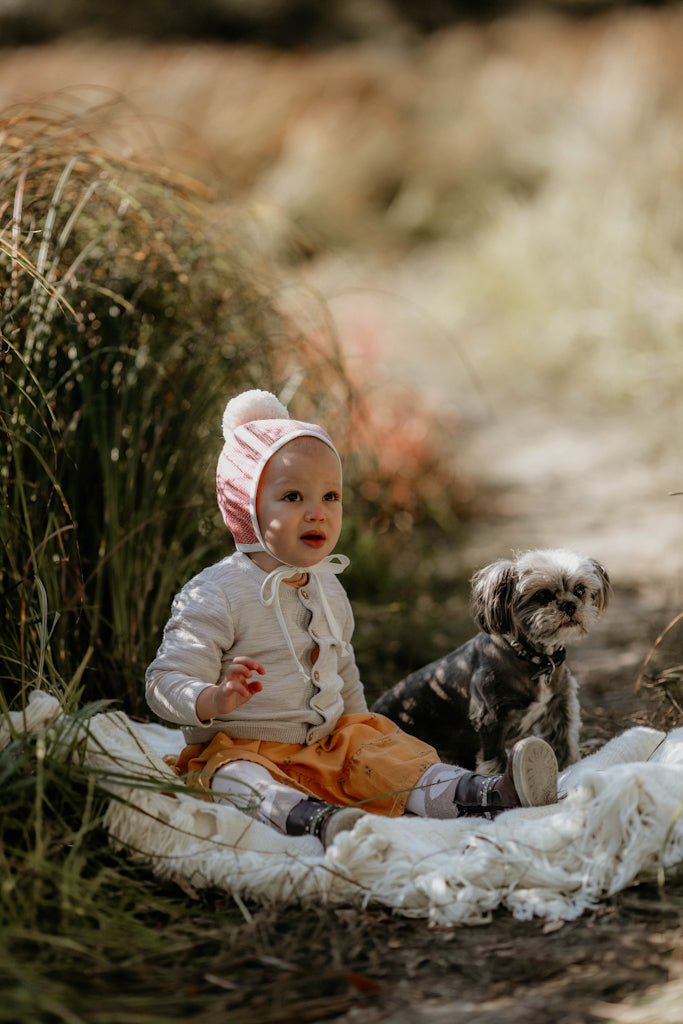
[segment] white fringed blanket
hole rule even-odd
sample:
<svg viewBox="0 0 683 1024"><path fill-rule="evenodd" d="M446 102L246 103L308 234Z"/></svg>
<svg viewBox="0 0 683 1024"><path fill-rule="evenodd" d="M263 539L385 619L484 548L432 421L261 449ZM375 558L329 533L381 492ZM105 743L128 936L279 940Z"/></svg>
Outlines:
<svg viewBox="0 0 683 1024"><path fill-rule="evenodd" d="M561 775L561 802L550 807L510 811L492 821L471 818L451 821L367 816L350 832L344 832L326 853L314 837L287 838L227 806L209 803L182 789L161 756L178 752L182 746L181 732L161 726L137 724L118 712L95 715L84 729L88 762L112 796L105 820L113 841L148 863L160 877L179 876L197 887L221 887L238 898L273 904L301 903L379 905L441 925L484 923L496 907L505 907L518 919L570 920L632 883L641 872L655 872L683 862L683 728L667 734L645 727L632 728ZM14 731L45 732L60 716L59 704L47 694L35 692L25 713L12 714ZM10 738L7 724L0 726L0 747ZM176 788L171 792L159 792L158 780Z"/></svg>

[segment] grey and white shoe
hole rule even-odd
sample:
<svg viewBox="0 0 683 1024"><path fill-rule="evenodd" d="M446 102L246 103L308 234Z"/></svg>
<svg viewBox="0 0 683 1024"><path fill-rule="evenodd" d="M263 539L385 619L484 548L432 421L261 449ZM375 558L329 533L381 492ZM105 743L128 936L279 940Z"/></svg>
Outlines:
<svg viewBox="0 0 683 1024"><path fill-rule="evenodd" d="M312 797L301 799L290 812L287 818L285 829L286 834L296 836L307 834L316 836L327 850L339 833L353 829L356 822L367 813L357 807L350 807L330 804Z"/></svg>
<svg viewBox="0 0 683 1024"><path fill-rule="evenodd" d="M510 753L503 779L510 773L521 807L543 806L556 803L558 799L558 766L554 751L548 743L536 737L526 737L514 745Z"/></svg>
<svg viewBox="0 0 683 1024"><path fill-rule="evenodd" d="M358 807L341 807L326 817L321 828L321 841L325 849L332 845L338 835L342 832L352 830L359 819L367 816L367 812Z"/></svg>
<svg viewBox="0 0 683 1024"><path fill-rule="evenodd" d="M491 818L506 810L522 807L543 806L557 802L558 767L556 757L552 748L547 742L535 737L526 737L515 744L509 754L505 772L501 775L489 777L467 772L457 782L454 802L460 816L480 816Z"/></svg>

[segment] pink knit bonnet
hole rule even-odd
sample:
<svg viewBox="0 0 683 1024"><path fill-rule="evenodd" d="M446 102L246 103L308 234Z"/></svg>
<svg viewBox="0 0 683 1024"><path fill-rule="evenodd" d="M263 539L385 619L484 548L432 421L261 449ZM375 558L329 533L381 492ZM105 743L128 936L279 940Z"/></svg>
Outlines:
<svg viewBox="0 0 683 1024"><path fill-rule="evenodd" d="M245 552L267 550L259 526L256 513L256 503L259 480L267 462L282 446L296 438L310 436L320 439L331 448L339 458L338 452L326 431L318 425L290 419L287 409L271 392L252 390L239 395L227 403L222 420L224 443L218 462L216 480L218 504L227 527L232 532L237 550Z"/></svg>

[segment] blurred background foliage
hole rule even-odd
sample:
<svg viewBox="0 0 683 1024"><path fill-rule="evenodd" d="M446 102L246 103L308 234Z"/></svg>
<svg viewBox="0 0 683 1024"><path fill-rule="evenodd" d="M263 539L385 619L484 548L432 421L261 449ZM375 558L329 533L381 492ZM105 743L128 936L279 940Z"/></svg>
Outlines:
<svg viewBox="0 0 683 1024"><path fill-rule="evenodd" d="M256 43L283 48L326 47L372 39L405 39L433 32L459 21L486 21L494 17L530 12L546 11L585 17L620 7L667 7L666 0L641 0L637 4L615 0L431 0L427 3L416 0L312 0L195 0L193 4L171 3L166 0L113 0L105 5L92 0L4 0L0 7L0 37L4 45L44 42L67 35L139 37L155 41L210 39Z"/></svg>

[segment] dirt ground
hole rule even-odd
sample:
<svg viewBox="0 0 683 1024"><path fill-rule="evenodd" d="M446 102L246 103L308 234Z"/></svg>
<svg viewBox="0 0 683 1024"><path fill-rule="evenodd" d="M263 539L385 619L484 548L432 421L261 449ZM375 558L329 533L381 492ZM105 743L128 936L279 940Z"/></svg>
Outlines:
<svg viewBox="0 0 683 1024"><path fill-rule="evenodd" d="M491 924L477 928L427 929L422 922L393 917L382 911L338 911L322 920L317 914L260 924L260 940L267 954L246 956L232 965L240 970L240 988L226 1005L235 1019L248 1010L244 1019L292 1024L305 1021L319 1021L406 1024L498 1024L502 1020L517 1024L539 1024L550 1021L566 1024L597 1024L601 1021L629 1024L679 1024L683 988L680 899L662 898L654 884L645 883L606 902L594 913L568 923L517 922L506 914L495 915Z"/></svg>

